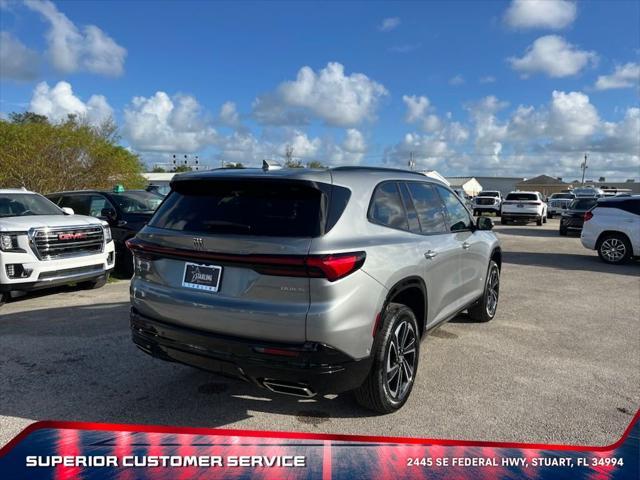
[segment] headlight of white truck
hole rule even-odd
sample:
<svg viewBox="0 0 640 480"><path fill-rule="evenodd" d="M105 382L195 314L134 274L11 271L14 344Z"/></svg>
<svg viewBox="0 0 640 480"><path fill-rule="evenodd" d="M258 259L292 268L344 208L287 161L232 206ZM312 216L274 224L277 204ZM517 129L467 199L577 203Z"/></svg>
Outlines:
<svg viewBox="0 0 640 480"><path fill-rule="evenodd" d="M105 243L108 243L112 241L112 236L111 231L109 226L103 225L104 235Z"/></svg>
<svg viewBox="0 0 640 480"><path fill-rule="evenodd" d="M15 251L20 250L18 243L18 235L20 234L14 233L0 233L0 250L5 251Z"/></svg>

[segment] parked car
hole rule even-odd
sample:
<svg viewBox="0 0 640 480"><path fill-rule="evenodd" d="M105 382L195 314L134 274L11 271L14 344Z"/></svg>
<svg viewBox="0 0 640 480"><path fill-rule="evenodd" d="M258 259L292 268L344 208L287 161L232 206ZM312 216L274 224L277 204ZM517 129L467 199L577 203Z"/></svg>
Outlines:
<svg viewBox="0 0 640 480"><path fill-rule="evenodd" d="M603 190L593 187L580 187L578 188L573 188L572 193L578 198L585 198L583 197L592 198L600 198L604 196Z"/></svg>
<svg viewBox="0 0 640 480"><path fill-rule="evenodd" d="M548 218L553 218L554 215L560 215L568 208L571 203L575 198L575 195L572 193L553 193L548 199L547 205L548 207Z"/></svg>
<svg viewBox="0 0 640 480"><path fill-rule="evenodd" d="M146 191L151 193L155 193L163 197L164 197L169 193L170 189L170 185L167 184L163 185L150 184L146 187Z"/></svg>
<svg viewBox="0 0 640 480"><path fill-rule="evenodd" d="M98 219L75 214L71 209L61 209L41 195L22 189L0 189L0 306L12 291L28 291L77 282L83 288L98 288L105 284L114 265L114 245L108 225Z"/></svg>
<svg viewBox="0 0 640 480"><path fill-rule="evenodd" d="M501 213L502 197L501 191L491 191L489 190L480 192L476 197L474 197L472 206L474 215L480 215L485 212L496 214L498 217Z"/></svg>
<svg viewBox="0 0 640 480"><path fill-rule="evenodd" d="M568 209L562 213L559 226L559 234L565 236L570 232L579 232L582 230L584 221L585 213L596 205L599 200L596 198L585 197L581 198L578 198L572 201Z"/></svg>
<svg viewBox="0 0 640 480"><path fill-rule="evenodd" d="M142 190L125 191L115 187L114 191L91 190L59 192L46 195L49 199L59 206L71 208L77 213L103 219L109 224L115 242L117 263L116 267L118 271L126 275L133 275L132 255L125 245L126 240L133 237L150 219L154 211L162 201L162 197Z"/></svg>
<svg viewBox="0 0 640 480"><path fill-rule="evenodd" d="M502 204L501 224L506 224L513 221L526 223L534 221L540 226L547 221L547 206L539 192L527 191L516 191L508 193Z"/></svg>
<svg viewBox="0 0 640 480"><path fill-rule="evenodd" d="M588 249L597 250L600 257L605 263L618 264L625 263L633 257L640 256L640 195L634 195L609 198L600 200L594 208L584 214L584 225L581 235L581 243Z"/></svg>
<svg viewBox="0 0 640 480"><path fill-rule="evenodd" d="M476 221L451 189L438 181L409 171L364 167L343 167L326 170L292 169L245 169L187 173L173 179L171 192L151 220L127 245L134 253L135 273L131 283L131 325L135 344L147 354L248 380L274 392L304 397L354 390L360 404L384 414L398 409L407 401L417 375L421 336L466 308L474 321L490 321L498 305L501 252L490 218L482 217Z"/></svg>

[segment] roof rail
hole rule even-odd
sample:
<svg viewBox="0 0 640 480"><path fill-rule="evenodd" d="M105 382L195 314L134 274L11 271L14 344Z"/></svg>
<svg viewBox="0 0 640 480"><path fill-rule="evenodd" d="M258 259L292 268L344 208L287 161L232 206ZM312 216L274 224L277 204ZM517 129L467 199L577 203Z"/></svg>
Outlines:
<svg viewBox="0 0 640 480"><path fill-rule="evenodd" d="M359 171L357 170L368 171L390 172L405 173L419 175L424 177L425 175L420 172L416 171L402 169L396 168L380 167L370 166L341 166L332 168L329 170L336 171Z"/></svg>

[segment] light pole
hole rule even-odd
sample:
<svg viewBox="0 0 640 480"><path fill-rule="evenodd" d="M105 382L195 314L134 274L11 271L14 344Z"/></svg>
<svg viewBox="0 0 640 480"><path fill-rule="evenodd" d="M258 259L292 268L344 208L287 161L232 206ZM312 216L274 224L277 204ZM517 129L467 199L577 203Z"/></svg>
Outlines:
<svg viewBox="0 0 640 480"><path fill-rule="evenodd" d="M584 157L584 161L581 165L582 171L582 180L581 184L584 186L585 177L586 169L588 168L587 163L587 154L585 153Z"/></svg>

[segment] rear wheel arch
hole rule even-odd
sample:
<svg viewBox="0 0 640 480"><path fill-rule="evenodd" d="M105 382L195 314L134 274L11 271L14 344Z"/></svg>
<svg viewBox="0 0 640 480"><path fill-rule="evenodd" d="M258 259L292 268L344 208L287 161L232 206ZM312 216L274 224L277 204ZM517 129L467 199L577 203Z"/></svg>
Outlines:
<svg viewBox="0 0 640 480"><path fill-rule="evenodd" d="M623 232L615 230L607 230L600 233L596 242L595 249L598 251L604 239L610 236L620 236L625 238L631 247L632 251L632 255L638 255L639 252L633 252L633 244L630 239L628 235Z"/></svg>
<svg viewBox="0 0 640 480"><path fill-rule="evenodd" d="M490 260L491 260L495 261L498 266L498 269L501 270L502 262L502 252L501 247L496 247L492 250Z"/></svg>
<svg viewBox="0 0 640 480"><path fill-rule="evenodd" d="M412 310L418 322L419 331L420 336L424 335L427 320L428 306L427 288L423 279L417 276L412 276L403 279L395 284L388 292L384 305L383 312L390 303L397 303L405 305Z"/></svg>

